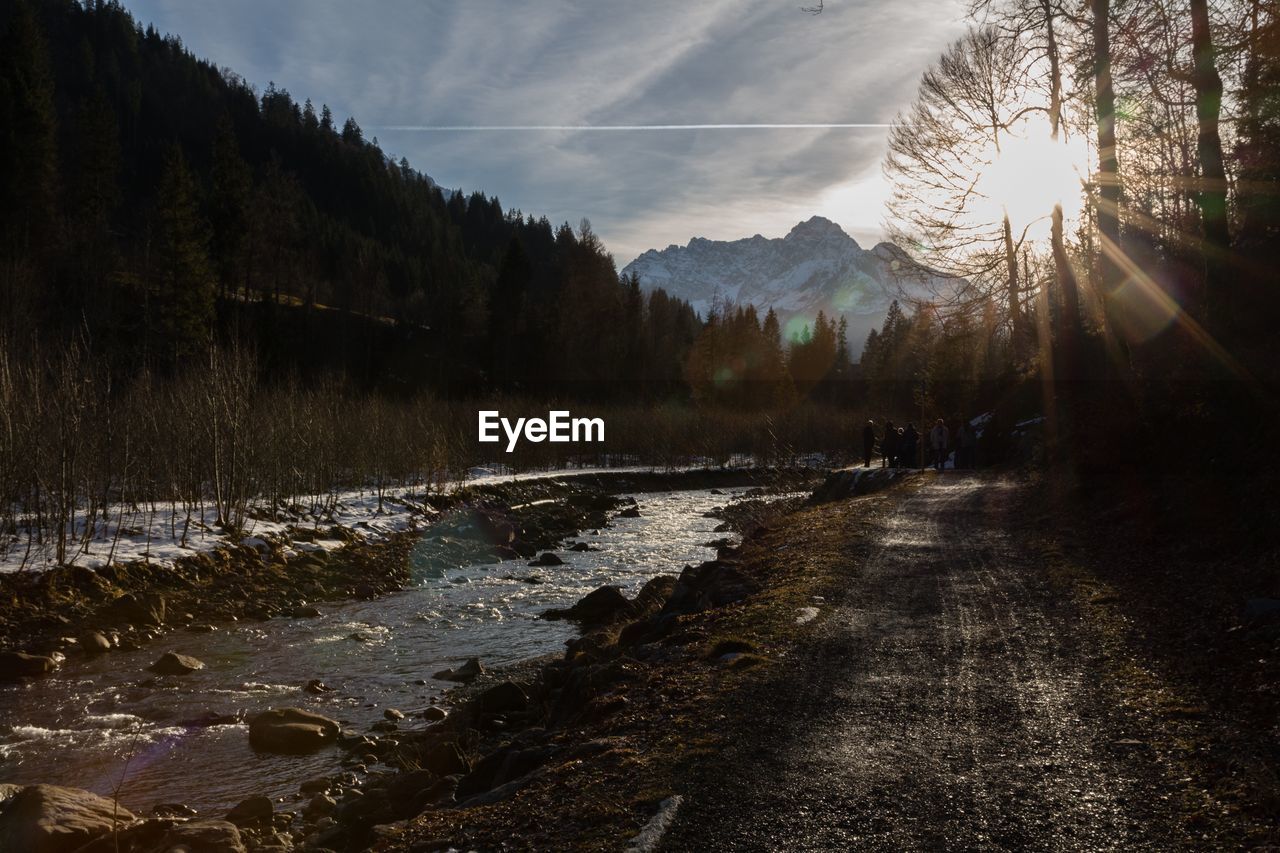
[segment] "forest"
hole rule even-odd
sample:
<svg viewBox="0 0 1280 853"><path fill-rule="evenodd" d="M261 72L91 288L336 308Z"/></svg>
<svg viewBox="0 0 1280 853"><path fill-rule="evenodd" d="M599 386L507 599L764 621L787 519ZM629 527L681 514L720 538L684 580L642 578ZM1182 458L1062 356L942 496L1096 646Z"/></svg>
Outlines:
<svg viewBox="0 0 1280 853"><path fill-rule="evenodd" d="M1258 458L1271 439L1277 371L1270 338L1277 305L1280 22L1269 0L1175 2L973 0L970 29L924 73L916 100L894 123L884 168L896 188L887 213L892 236L921 268L961 284L932 300L903 300L866 342L848 342L842 319L819 316L797 336L785 340L774 312L727 304L700 318L688 305L623 277L589 222L555 225L482 194L445 190L405 160L394 161L356 123L270 84L262 91L104 0L0 3L0 495L10 532L21 515L54 529L69 507L213 495L231 507L250 499L397 479L430 479L481 462L469 440L468 401L497 397L537 410L549 400L588 401L629 424L610 431L606 455L655 460L846 451L865 417L965 416L994 410L998 425L1041 414L1049 421L1049 450L1082 478L1134 455L1175 461L1205 447L1225 462ZM395 462L353 449L369 441Z"/></svg>

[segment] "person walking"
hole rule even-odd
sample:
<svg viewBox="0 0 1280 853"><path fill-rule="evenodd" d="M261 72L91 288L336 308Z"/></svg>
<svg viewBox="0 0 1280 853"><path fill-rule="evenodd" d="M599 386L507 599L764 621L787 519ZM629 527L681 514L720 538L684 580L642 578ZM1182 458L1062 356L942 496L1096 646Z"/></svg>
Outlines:
<svg viewBox="0 0 1280 853"><path fill-rule="evenodd" d="M870 466L875 446L876 438L874 422L869 419L864 427L862 436L863 448L864 468L869 468Z"/></svg>
<svg viewBox="0 0 1280 853"><path fill-rule="evenodd" d="M934 466L936 471L943 471L950 442L950 433L943 419L939 418L930 432L930 446L934 455Z"/></svg>
<svg viewBox="0 0 1280 853"><path fill-rule="evenodd" d="M919 461L919 445L920 435L913 423L909 423L905 430L902 457L908 467L915 468Z"/></svg>
<svg viewBox="0 0 1280 853"><path fill-rule="evenodd" d="M881 440L881 450L883 467L896 467L896 461L898 450L898 435L897 430L892 421L887 421L886 424L884 434Z"/></svg>

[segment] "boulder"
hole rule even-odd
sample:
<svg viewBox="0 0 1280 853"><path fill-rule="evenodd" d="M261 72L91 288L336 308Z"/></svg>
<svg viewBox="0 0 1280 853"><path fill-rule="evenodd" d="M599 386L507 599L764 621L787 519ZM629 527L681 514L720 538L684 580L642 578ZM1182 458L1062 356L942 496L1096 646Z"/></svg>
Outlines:
<svg viewBox="0 0 1280 853"><path fill-rule="evenodd" d="M9 651L1 651L0 656L0 681L16 681L23 678L36 677L50 673L57 668L57 661L52 657L28 654L23 652Z"/></svg>
<svg viewBox="0 0 1280 853"><path fill-rule="evenodd" d="M432 706L425 709L422 715L423 718L432 722L437 722L445 719L449 715L444 709L436 706Z"/></svg>
<svg viewBox="0 0 1280 853"><path fill-rule="evenodd" d="M321 793L317 793L312 798L304 810L303 815L307 820L314 821L320 818L333 814L337 807L337 802L333 798Z"/></svg>
<svg viewBox="0 0 1280 853"><path fill-rule="evenodd" d="M469 683L483 673L484 669L479 659L472 657L460 667L440 671L432 675L434 679L464 683Z"/></svg>
<svg viewBox="0 0 1280 853"><path fill-rule="evenodd" d="M229 821L205 819L177 823L173 825L155 849L167 853L180 850L186 853L245 853L246 850L238 827Z"/></svg>
<svg viewBox="0 0 1280 853"><path fill-rule="evenodd" d="M624 518L640 518L640 512L638 506L633 505L624 509L619 513L619 517Z"/></svg>
<svg viewBox="0 0 1280 853"><path fill-rule="evenodd" d="M314 618L322 615L320 610L313 605L300 605L292 611L292 618Z"/></svg>
<svg viewBox="0 0 1280 853"><path fill-rule="evenodd" d="M528 563L529 566L558 566L563 565L563 560L557 555L549 551L543 553L536 559Z"/></svg>
<svg viewBox="0 0 1280 853"><path fill-rule="evenodd" d="M108 799L81 789L41 784L25 786L8 785L0 786L0 850L28 853L69 853L137 818L132 813Z"/></svg>
<svg viewBox="0 0 1280 853"><path fill-rule="evenodd" d="M255 750L280 754L304 754L335 743L340 729L336 721L314 713L294 708L270 709L251 720L249 732L251 745Z"/></svg>
<svg viewBox="0 0 1280 853"><path fill-rule="evenodd" d="M166 652L148 669L161 675L185 675L205 667L204 663L193 657L172 652Z"/></svg>
<svg viewBox="0 0 1280 853"><path fill-rule="evenodd" d="M147 595L137 595L129 593L122 596L114 602L112 609L127 621L141 625L163 625L165 618L165 600L163 596L157 594Z"/></svg>
<svg viewBox="0 0 1280 853"><path fill-rule="evenodd" d="M439 777L443 777L458 774L467 774L471 769L465 757L454 742L445 742L436 744L424 755L422 763L423 767Z"/></svg>
<svg viewBox="0 0 1280 853"><path fill-rule="evenodd" d="M263 796L254 796L239 802L226 816L226 820L238 826L247 826L271 821L274 814L274 806L270 798Z"/></svg>
<svg viewBox="0 0 1280 853"><path fill-rule="evenodd" d="M180 803L161 803L152 808L152 815L159 817L182 818L194 817L198 814L194 808Z"/></svg>
<svg viewBox="0 0 1280 853"><path fill-rule="evenodd" d="M757 584L741 572L737 564L726 560L711 560L694 567L685 566L663 608L664 613L686 614L724 606L741 600L758 590Z"/></svg>
<svg viewBox="0 0 1280 853"><path fill-rule="evenodd" d="M482 712L495 714L524 711L528 705L528 697L523 689L512 681L506 681L487 690L479 696L478 703Z"/></svg>
<svg viewBox="0 0 1280 853"><path fill-rule="evenodd" d="M579 622L585 625L604 625L618 620L629 614L630 603L623 594L620 587L613 585L604 585L593 591L569 608L548 610L542 614L542 618L549 620L558 620L565 619Z"/></svg>
<svg viewBox="0 0 1280 853"><path fill-rule="evenodd" d="M101 633L94 631L88 631L79 637L79 643L82 650L87 654L94 655L109 652L112 647L110 641Z"/></svg>
<svg viewBox="0 0 1280 853"><path fill-rule="evenodd" d="M393 721L403 720L405 718L405 714L400 710L392 708L384 709L384 716L386 720Z"/></svg>

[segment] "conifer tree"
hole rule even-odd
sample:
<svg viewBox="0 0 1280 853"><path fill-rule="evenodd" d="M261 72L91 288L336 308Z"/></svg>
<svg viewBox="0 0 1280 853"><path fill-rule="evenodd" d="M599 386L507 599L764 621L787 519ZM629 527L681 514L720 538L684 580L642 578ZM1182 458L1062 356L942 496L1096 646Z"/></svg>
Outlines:
<svg viewBox="0 0 1280 853"><path fill-rule="evenodd" d="M160 317L159 325L166 353L177 362L205 350L210 340L214 310L214 276L208 256L209 228L200 211L195 183L181 151L174 148L167 153L157 198L158 256L157 271L163 302L159 309Z"/></svg>

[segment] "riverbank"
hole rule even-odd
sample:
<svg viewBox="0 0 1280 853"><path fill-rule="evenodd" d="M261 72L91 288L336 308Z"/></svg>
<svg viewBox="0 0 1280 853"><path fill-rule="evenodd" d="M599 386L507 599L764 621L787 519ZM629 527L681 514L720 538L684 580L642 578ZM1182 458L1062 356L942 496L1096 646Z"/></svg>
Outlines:
<svg viewBox="0 0 1280 853"><path fill-rule="evenodd" d="M578 606L583 633L559 659L509 672L493 673L453 696L459 707L446 720L417 735L412 744L399 743L405 769L338 808L334 819L311 842L322 847L403 851L461 849L584 850L646 849L677 806L684 781L694 767L716 755L735 734L725 715L726 705L755 685L784 673L791 650L826 608L825 595L848 554L846 542L862 543L897 500L893 491L844 501L839 537L830 535L831 506L794 501L739 514L732 523L748 535L740 547L722 548L716 559L686 569L679 577L652 581L632 602L595 593ZM868 492L898 483L910 490L915 477L905 471L900 478L877 475L862 486ZM850 491L830 499L852 496L854 478L841 477ZM456 754L460 760L455 766L432 766Z"/></svg>
<svg viewBox="0 0 1280 853"><path fill-rule="evenodd" d="M798 483L767 477L774 485L749 486L742 472L709 473L677 480L680 485L719 483L703 490L639 494L639 504L610 498L612 509L601 510L602 495L571 482L523 484L504 504L472 494L438 515L421 533L408 558L413 583L408 590L362 602L321 604L316 615L222 623L215 632L190 634L169 625L153 632L169 648L197 657L208 666L185 676L146 673L161 650L113 648L111 653L68 663L52 677L4 690L6 714L12 722L0 751L5 782L71 784L109 795L118 779L128 778L122 803L144 815L166 796L197 807L201 815L220 816L247 794L268 794L277 804L276 821L294 821L287 834L299 840L311 836L328 815L314 812L301 821L310 795L297 802L298 783L323 775L334 787L325 789L340 803L370 789L375 795L392 768L408 769L402 758L431 712L448 716L466 696L441 696L437 670L457 666L468 655L481 655L488 668L553 650L576 634L571 622L528 621L549 607L568 607L600 583L621 583L630 597L648 578L703 559L739 528L757 523L779 488L792 489ZM343 720L345 750L326 749L302 759L249 753L243 723L265 708L296 705ZM505 533L507 543L531 545L552 534L554 525L578 512L603 526L586 530L561 552L564 566L496 560L494 532ZM197 753L208 767L247 768L203 783L185 776L183 766ZM254 846L268 843L259 826L245 829ZM498 676L485 672L476 680L478 690ZM383 715L403 708L404 720Z"/></svg>
<svg viewBox="0 0 1280 853"><path fill-rule="evenodd" d="M811 483L817 472L806 469L776 472L753 469L696 469L679 471L556 472L544 477L480 483L445 494L400 493L362 499L383 505L369 517L344 524L332 509L319 515L299 507L278 507L252 535L226 535L215 544L186 548L184 556L159 560L135 559L93 568L77 565L0 574L0 680L34 676L57 667L65 658L139 646L175 629L205 630L224 622L304 615L317 603L372 598L402 588L409 578L409 551L425 527L445 521L451 534L448 558L466 559L484 555L513 560L535 556L582 530L601 527L623 502L612 497L616 493L740 486L789 489Z"/></svg>

